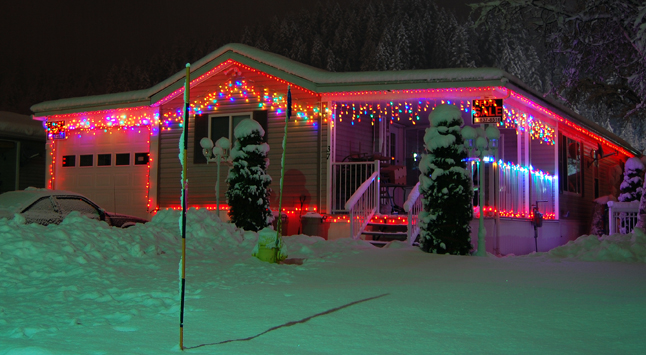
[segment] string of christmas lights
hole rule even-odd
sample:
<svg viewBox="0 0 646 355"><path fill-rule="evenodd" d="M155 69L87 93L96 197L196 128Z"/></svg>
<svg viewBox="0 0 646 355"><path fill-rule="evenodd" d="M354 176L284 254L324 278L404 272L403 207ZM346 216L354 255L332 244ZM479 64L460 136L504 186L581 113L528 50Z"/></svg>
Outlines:
<svg viewBox="0 0 646 355"><path fill-rule="evenodd" d="M504 110L505 113L503 122L504 128L515 128L518 135L519 133L524 131L529 132L531 139L537 140L542 144L544 142L549 145L554 145L556 141L556 131L551 127L537 118L505 105Z"/></svg>
<svg viewBox="0 0 646 355"><path fill-rule="evenodd" d="M261 109L266 109L281 114L285 112L287 107L287 97L286 93L276 92L270 92L269 88L257 88L244 79L231 79L219 86L218 90L196 99L190 103L189 114L201 114L205 112L213 112L218 110L224 102L232 104L238 103L249 104L255 104ZM318 105L303 104L295 100L292 103L292 111L294 115L295 122L310 122L316 125L316 120L312 119L320 113ZM162 120L162 130L166 130L170 129L175 122L181 127L182 123L182 112L179 107L178 109L164 113Z"/></svg>
<svg viewBox="0 0 646 355"><path fill-rule="evenodd" d="M58 138L62 138L66 139L75 134L79 139L83 133L90 133L97 130L108 132L115 129L135 131L142 127L156 126L159 120L159 114L153 111L148 107L137 107L135 108L129 108L87 112L71 114L55 115L48 117L47 128L47 135L49 139Z"/></svg>

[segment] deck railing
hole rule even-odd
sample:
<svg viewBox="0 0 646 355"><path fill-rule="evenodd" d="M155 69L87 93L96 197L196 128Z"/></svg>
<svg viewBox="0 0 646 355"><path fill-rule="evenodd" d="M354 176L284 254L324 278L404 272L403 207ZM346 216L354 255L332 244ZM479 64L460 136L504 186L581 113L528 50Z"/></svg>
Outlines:
<svg viewBox="0 0 646 355"><path fill-rule="evenodd" d="M331 163L331 184L331 209L330 213L346 213L350 212L345 207L346 202L369 177L374 173L380 171L380 161L372 161L368 162L349 162Z"/></svg>
<svg viewBox="0 0 646 355"><path fill-rule="evenodd" d="M557 181L556 177L538 170L517 165L500 160L498 163L499 171L499 204L497 210L501 217L520 218L529 218L532 205L538 201L547 201L538 204L539 210L546 219L554 219L556 208Z"/></svg>
<svg viewBox="0 0 646 355"><path fill-rule="evenodd" d="M408 214L408 218L407 241L410 246L414 243L416 238L420 231L419 220L419 214L422 209L422 200L421 195L419 191L419 181L410 192L406 202L404 204L404 209Z"/></svg>
<svg viewBox="0 0 646 355"><path fill-rule="evenodd" d="M358 239L372 217L378 209L379 205L379 172L375 171L367 180L362 183L344 205L345 210L349 212L351 234L354 239Z"/></svg>
<svg viewBox="0 0 646 355"><path fill-rule="evenodd" d="M617 234L615 233L627 234L632 232L637 223L640 201L626 202L620 202L608 201L609 215L609 234Z"/></svg>

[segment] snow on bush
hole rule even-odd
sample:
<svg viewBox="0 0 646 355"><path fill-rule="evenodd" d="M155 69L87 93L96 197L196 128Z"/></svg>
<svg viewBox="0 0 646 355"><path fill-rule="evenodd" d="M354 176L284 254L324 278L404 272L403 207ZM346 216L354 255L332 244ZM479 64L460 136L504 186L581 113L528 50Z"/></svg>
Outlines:
<svg viewBox="0 0 646 355"><path fill-rule="evenodd" d="M470 240L470 223L473 212L471 205L473 190L466 169L466 164L463 160L467 156L464 149L461 128L463 124L460 110L452 105L441 105L436 107L429 117L431 125L426 131L424 138L425 145L427 152L420 161L420 192L423 196L423 211L419 214L420 228L420 248L428 252L444 254L468 254L472 248Z"/></svg>
<svg viewBox="0 0 646 355"><path fill-rule="evenodd" d="M628 202L640 200L642 195L642 187L643 181L641 176L644 170L644 166L640 159L636 157L632 157L626 161L624 170L624 179L620 186L620 191L621 193L617 199L621 202Z"/></svg>
<svg viewBox="0 0 646 355"><path fill-rule="evenodd" d="M259 123L251 119L244 119L233 129L236 140L229 156L233 161L233 165L228 174L227 181L229 188L226 194L230 208L229 213L231 220L235 225L248 231L258 231L269 225L273 219L273 215L270 210L269 203L270 190L268 187L272 180L266 170L269 163L267 156L270 146L262 141L265 131Z"/></svg>

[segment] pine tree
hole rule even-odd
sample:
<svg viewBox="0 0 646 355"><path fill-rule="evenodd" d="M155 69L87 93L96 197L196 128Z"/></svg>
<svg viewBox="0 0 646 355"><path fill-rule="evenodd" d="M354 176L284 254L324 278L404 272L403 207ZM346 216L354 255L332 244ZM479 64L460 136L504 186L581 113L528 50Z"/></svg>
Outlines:
<svg viewBox="0 0 646 355"><path fill-rule="evenodd" d="M466 163L462 160L467 157L463 144L461 133L462 120L460 110L454 105L439 105L429 116L430 126L426 131L424 138L427 153L423 157L420 163L420 192L423 196L423 211L419 216L421 230L420 235L420 248L425 251L434 253L464 255L469 253L472 248L470 236L470 224L473 214L472 204L473 190L469 176L466 170Z"/></svg>
<svg viewBox="0 0 646 355"><path fill-rule="evenodd" d="M644 166L640 159L636 157L634 157L627 160L624 169L624 179L620 186L620 193L618 200L622 202L628 202L640 200L642 195L642 188L643 180L641 176L644 170Z"/></svg>
<svg viewBox="0 0 646 355"><path fill-rule="evenodd" d="M251 119L245 119L235 127L234 134L236 141L230 154L233 164L226 180L229 186L226 195L230 209L229 214L230 219L237 227L250 231L258 231L269 225L273 219L269 206L270 189L268 187L272 180L266 171L269 161L267 157L269 150L269 145L262 142L265 132L259 123Z"/></svg>

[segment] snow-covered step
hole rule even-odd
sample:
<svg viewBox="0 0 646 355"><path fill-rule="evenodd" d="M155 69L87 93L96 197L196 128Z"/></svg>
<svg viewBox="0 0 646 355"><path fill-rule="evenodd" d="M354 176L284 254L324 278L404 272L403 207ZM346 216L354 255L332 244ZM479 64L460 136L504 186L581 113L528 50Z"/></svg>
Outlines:
<svg viewBox="0 0 646 355"><path fill-rule="evenodd" d="M362 234L377 236L381 236L398 237L402 237L406 238L407 234L406 232L389 232L375 231L371 231L365 230Z"/></svg>

